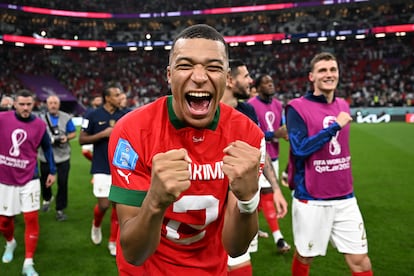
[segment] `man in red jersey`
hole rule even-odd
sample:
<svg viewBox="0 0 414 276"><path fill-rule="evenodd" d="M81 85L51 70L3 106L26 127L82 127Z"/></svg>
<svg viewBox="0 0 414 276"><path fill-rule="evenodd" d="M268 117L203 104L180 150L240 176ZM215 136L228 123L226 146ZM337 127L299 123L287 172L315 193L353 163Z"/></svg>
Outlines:
<svg viewBox="0 0 414 276"><path fill-rule="evenodd" d="M131 112L121 119L115 127L110 138L109 152L112 180L110 199L117 203L120 231L118 242L117 264L120 275L227 275L227 254L236 258L244 253L258 230L257 208L259 200L258 177L264 162L265 146L262 132L251 120L231 107L220 103L228 78L228 50L222 35L209 25L194 25L181 32L173 42L167 74L172 96L163 97L148 105Z"/></svg>

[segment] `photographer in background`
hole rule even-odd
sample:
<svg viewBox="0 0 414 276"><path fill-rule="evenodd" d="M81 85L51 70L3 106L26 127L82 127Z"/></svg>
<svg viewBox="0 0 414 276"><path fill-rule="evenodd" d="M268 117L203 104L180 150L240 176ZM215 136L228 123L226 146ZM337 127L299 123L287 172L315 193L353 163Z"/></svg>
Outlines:
<svg viewBox="0 0 414 276"><path fill-rule="evenodd" d="M13 107L14 101L12 97L8 96L2 96L1 98L0 107L0 111L8 111L12 109Z"/></svg>
<svg viewBox="0 0 414 276"><path fill-rule="evenodd" d="M56 197L56 221L63 221L67 219L66 214L62 211L67 207L68 195L68 181L70 166L71 147L69 141L76 137L76 129L71 117L69 114L59 110L60 106L60 99L55 95L50 95L46 101L46 105L47 111L39 115L40 118L46 122L48 131L51 138L55 162L56 164L58 177L57 179L58 189ZM43 151L39 150L38 157L40 161L41 184L43 201L42 211L47 212L53 199L53 196L51 187L46 187L46 178L49 173L49 168L44 157Z"/></svg>

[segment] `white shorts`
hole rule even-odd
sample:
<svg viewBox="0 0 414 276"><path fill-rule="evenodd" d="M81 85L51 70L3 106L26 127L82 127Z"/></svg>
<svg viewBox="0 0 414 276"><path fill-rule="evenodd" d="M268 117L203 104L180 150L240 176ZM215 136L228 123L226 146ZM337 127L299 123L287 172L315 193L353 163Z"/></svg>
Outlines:
<svg viewBox="0 0 414 276"><path fill-rule="evenodd" d="M110 188L112 179L110 174L105 174L99 173L97 174L93 174L93 193L95 197L100 198L108 198L109 196Z"/></svg>
<svg viewBox="0 0 414 276"><path fill-rule="evenodd" d="M40 179L34 179L22 186L13 186L0 183L0 215L9 216L14 216L24 212L24 213L29 212L36 211L40 209L40 194L41 196Z"/></svg>
<svg viewBox="0 0 414 276"><path fill-rule="evenodd" d="M82 151L89 152L93 153L93 144L85 144L81 146L82 150Z"/></svg>
<svg viewBox="0 0 414 276"><path fill-rule="evenodd" d="M292 206L292 221L294 241L297 250L301 256L306 257L325 256L329 240L340 253L357 254L366 254L368 250L367 238L362 216L355 198L341 200L321 201L308 201L306 204L293 197Z"/></svg>
<svg viewBox="0 0 414 276"><path fill-rule="evenodd" d="M259 178L259 187L264 188L270 188L272 187L270 183L266 178L263 173L262 173ZM278 159L274 161L272 161L272 165L276 175L276 176L279 181L279 161Z"/></svg>

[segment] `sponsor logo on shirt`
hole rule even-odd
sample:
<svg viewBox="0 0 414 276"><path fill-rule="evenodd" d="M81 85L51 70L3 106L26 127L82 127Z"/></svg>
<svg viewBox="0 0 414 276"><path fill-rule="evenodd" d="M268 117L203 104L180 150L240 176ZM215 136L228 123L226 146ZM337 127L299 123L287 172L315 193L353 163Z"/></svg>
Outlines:
<svg viewBox="0 0 414 276"><path fill-rule="evenodd" d="M118 174L125 179L125 180L127 184L131 183L129 181L129 177L131 174L131 172L130 172L127 174L126 174L119 169L117 169Z"/></svg>

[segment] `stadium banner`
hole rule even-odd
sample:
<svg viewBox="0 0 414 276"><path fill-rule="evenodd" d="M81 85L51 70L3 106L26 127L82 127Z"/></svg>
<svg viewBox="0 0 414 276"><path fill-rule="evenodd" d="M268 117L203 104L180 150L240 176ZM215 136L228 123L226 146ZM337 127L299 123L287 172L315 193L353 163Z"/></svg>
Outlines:
<svg viewBox="0 0 414 276"><path fill-rule="evenodd" d="M360 113L355 116L353 116L354 123L355 122L359 124L363 123L374 124L382 123L399 122L408 122L407 115L400 115L380 114L381 115L375 114L362 114ZM414 123L414 114L412 114L411 121L412 119L411 123Z"/></svg>
<svg viewBox="0 0 414 276"><path fill-rule="evenodd" d="M410 113L414 113L414 106L404 106L400 107L351 107L351 115L356 117L358 113L361 113L362 115L373 114L381 115L386 113L392 115L404 115Z"/></svg>
<svg viewBox="0 0 414 276"><path fill-rule="evenodd" d="M61 102L61 108L63 111L72 113L76 109L78 104L77 100L72 93L63 86L59 81L54 78L50 76L43 76L24 74L18 74L17 76L21 81L25 87L27 89L36 94L37 99L42 102L45 102L48 96L53 95L58 96Z"/></svg>
<svg viewBox="0 0 414 276"><path fill-rule="evenodd" d="M386 113L382 114L364 114L361 112L357 112L356 115L356 122L359 123L389 123L391 120L391 115Z"/></svg>
<svg viewBox="0 0 414 276"><path fill-rule="evenodd" d="M401 107L363 107L351 108L351 115L353 118L354 122L359 123L377 123L400 122L409 122L414 123L414 106L405 106ZM410 118L409 114L413 114Z"/></svg>

